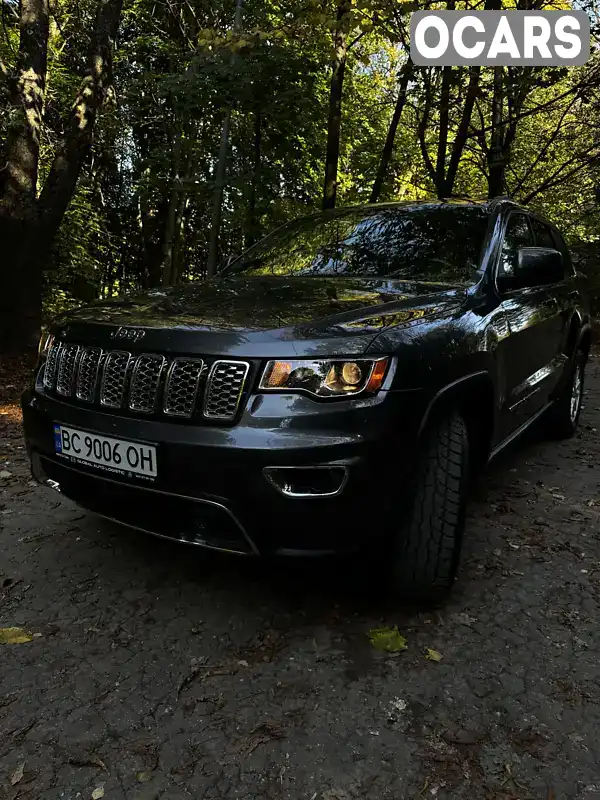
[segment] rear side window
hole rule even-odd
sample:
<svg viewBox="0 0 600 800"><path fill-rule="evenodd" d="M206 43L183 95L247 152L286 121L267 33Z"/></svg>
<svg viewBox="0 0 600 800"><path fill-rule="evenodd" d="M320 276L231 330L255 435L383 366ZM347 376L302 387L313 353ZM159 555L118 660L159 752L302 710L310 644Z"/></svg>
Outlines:
<svg viewBox="0 0 600 800"><path fill-rule="evenodd" d="M552 232L554 242L554 246L563 256L563 263L565 266L565 271L566 275L572 274L573 270L571 256L567 245L561 234L554 228Z"/></svg>
<svg viewBox="0 0 600 800"><path fill-rule="evenodd" d="M531 218L531 222L535 237L536 242L536 246L557 249L551 229L546 225L540 221L534 218Z"/></svg>
<svg viewBox="0 0 600 800"><path fill-rule="evenodd" d="M534 243L532 234L527 215L519 213L510 215L508 222L503 243L498 271L498 276L512 276L514 274L518 259L518 250L523 247L531 247Z"/></svg>

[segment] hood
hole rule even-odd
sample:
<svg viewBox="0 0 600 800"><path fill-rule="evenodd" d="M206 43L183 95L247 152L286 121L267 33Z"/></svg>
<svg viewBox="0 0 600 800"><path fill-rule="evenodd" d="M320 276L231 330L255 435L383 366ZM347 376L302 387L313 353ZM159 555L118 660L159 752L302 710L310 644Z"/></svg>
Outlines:
<svg viewBox="0 0 600 800"><path fill-rule="evenodd" d="M286 352L310 351L309 342L320 343L318 349L323 352L323 339L335 339L339 353L362 352L378 334L391 325L409 324L456 308L465 297L464 288L391 280L349 278L281 277L231 277L180 285L93 304L64 315L59 322L75 331L83 323L89 333L90 326L140 327L145 329L144 350L157 333L167 334L171 345L188 339L191 332L204 352L233 354L231 347L241 345L247 355L260 351L264 344L287 343ZM268 352L278 355L271 346Z"/></svg>

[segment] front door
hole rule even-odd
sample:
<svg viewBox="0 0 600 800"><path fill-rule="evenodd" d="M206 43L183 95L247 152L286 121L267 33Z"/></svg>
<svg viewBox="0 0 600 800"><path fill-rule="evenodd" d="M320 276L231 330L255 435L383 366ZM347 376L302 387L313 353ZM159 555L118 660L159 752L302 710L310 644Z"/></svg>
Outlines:
<svg viewBox="0 0 600 800"><path fill-rule="evenodd" d="M505 314L509 330L501 345L506 377L502 418L505 437L516 430L546 405L564 367L565 359L561 352L561 344L564 322L554 288L532 280L532 285L511 289L510 279L516 268L519 248L535 245L530 219L526 213L514 212L508 218L497 267L497 277L501 300L501 307Z"/></svg>

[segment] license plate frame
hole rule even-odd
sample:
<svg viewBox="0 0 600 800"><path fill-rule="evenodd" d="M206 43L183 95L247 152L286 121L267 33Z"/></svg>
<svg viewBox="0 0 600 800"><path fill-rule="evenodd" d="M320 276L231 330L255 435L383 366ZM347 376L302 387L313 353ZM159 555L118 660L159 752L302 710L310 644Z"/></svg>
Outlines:
<svg viewBox="0 0 600 800"><path fill-rule="evenodd" d="M158 476L158 446L154 443L127 438L115 437L54 421L53 428L54 452L56 456L105 474L120 475L127 478L135 478L154 482Z"/></svg>

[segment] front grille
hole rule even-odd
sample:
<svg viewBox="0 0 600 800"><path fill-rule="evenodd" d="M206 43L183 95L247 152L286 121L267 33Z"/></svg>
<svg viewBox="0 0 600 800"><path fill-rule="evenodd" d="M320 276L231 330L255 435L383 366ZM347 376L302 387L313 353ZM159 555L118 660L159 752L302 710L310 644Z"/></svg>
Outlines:
<svg viewBox="0 0 600 800"><path fill-rule="evenodd" d="M43 382L46 389L53 389L55 385L58 362L61 349L61 344L55 341L48 354L45 366Z"/></svg>
<svg viewBox="0 0 600 800"><path fill-rule="evenodd" d="M172 362L167 379L165 390L163 410L168 415L182 417L189 417L193 413L200 379L204 365L203 360L190 358L177 358Z"/></svg>
<svg viewBox="0 0 600 800"><path fill-rule="evenodd" d="M80 400L88 402L93 402L95 398L99 367L103 351L99 348L92 347L84 349L80 361L76 385L76 397Z"/></svg>
<svg viewBox="0 0 600 800"><path fill-rule="evenodd" d="M231 420L235 415L249 367L248 363L229 361L217 361L212 367L205 396L204 409L204 415L209 418L224 420Z"/></svg>
<svg viewBox="0 0 600 800"><path fill-rule="evenodd" d="M64 396L68 396L72 394L75 376L75 367L80 348L78 345L68 344L63 346L58 365L56 388L57 393Z"/></svg>
<svg viewBox="0 0 600 800"><path fill-rule="evenodd" d="M105 360L101 383L100 394L100 403L104 406L117 409L122 407L124 398L125 386L128 370L131 360L131 353L124 351L113 351L108 354Z"/></svg>
<svg viewBox="0 0 600 800"><path fill-rule="evenodd" d="M139 356L133 368L129 396L129 409L145 413L151 413L155 411L157 402L160 376L164 368L166 361L164 357L160 355L149 354Z"/></svg>
<svg viewBox="0 0 600 800"><path fill-rule="evenodd" d="M204 358L178 357L169 360L163 354L146 353L135 356L124 350L103 351L100 347L86 347L76 344L55 342L50 349L43 372L43 386L46 391L87 404L98 404L105 409L123 410L132 414L159 415L183 419L198 417L216 421L233 421L237 415L247 382L251 364L243 361L215 360L212 364Z"/></svg>

